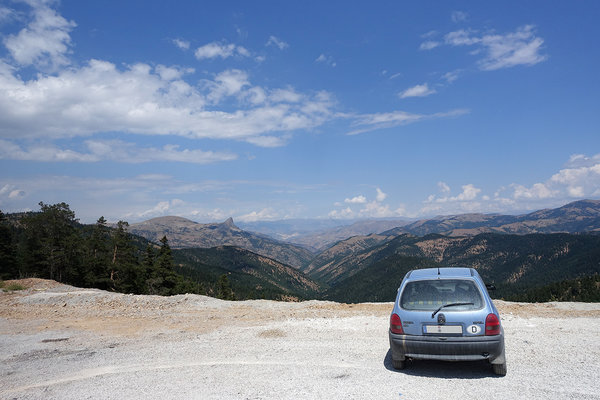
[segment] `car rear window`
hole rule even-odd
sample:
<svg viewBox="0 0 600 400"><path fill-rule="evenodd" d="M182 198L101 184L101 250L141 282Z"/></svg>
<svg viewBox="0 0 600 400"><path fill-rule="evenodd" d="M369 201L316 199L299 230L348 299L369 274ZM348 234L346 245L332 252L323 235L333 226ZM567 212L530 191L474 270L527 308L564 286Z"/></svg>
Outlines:
<svg viewBox="0 0 600 400"><path fill-rule="evenodd" d="M483 300L480 292L474 282L470 280L460 279L436 279L434 280L424 280L408 282L403 290L400 302L401 308L409 310L422 310L433 311L443 305L455 303L473 303L470 305L453 306L452 311L471 310L475 310L483 308Z"/></svg>

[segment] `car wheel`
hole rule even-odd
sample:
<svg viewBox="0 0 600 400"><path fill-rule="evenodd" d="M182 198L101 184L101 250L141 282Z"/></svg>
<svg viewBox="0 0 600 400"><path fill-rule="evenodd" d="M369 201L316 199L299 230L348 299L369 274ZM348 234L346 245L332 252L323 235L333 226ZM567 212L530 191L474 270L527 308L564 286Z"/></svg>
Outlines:
<svg viewBox="0 0 600 400"><path fill-rule="evenodd" d="M392 362L394 369L401 370L405 368L406 364L405 365L405 360L398 360L392 359Z"/></svg>
<svg viewBox="0 0 600 400"><path fill-rule="evenodd" d="M505 363L499 364L492 364L493 372L497 375L501 376L505 376L507 371L507 367L506 362Z"/></svg>

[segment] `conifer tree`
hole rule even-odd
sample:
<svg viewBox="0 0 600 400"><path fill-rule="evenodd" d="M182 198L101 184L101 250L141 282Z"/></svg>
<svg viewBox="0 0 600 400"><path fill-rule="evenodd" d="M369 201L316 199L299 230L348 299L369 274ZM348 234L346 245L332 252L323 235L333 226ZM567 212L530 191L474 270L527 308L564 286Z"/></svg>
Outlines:
<svg viewBox="0 0 600 400"><path fill-rule="evenodd" d="M69 209L69 205L63 202L52 205L48 205L40 202L41 211L24 218L25 234L24 261L30 263L25 265L27 275L37 275L42 277L56 280L60 282L68 281L74 284L80 283L81 277L81 261L79 256L80 240L76 227L78 221L75 217L75 213Z"/></svg>
<svg viewBox="0 0 600 400"><path fill-rule="evenodd" d="M0 210L0 279L9 279L18 277L18 269L16 251L13 241L13 232L6 222L4 214Z"/></svg>
<svg viewBox="0 0 600 400"><path fill-rule="evenodd" d="M84 278L86 286L104 289L110 288L110 266L111 262L110 241L110 230L106 225L106 221L102 215L97 221L92 230L91 234L86 243L85 272Z"/></svg>
<svg viewBox="0 0 600 400"><path fill-rule="evenodd" d="M130 225L125 221L118 221L117 225L117 229L113 231L112 240L112 257L109 278L111 282L111 289L126 293L140 294L144 292L143 275L142 267L140 268L130 236L125 229Z"/></svg>
<svg viewBox="0 0 600 400"><path fill-rule="evenodd" d="M155 293L152 294L169 295L180 293L184 288L180 286L183 285L182 277L177 274L174 270L174 263L171 249L168 243L167 237L163 236L160 241L161 245L157 255L148 281L151 285L150 289Z"/></svg>
<svg viewBox="0 0 600 400"><path fill-rule="evenodd" d="M225 300L235 300L235 297L229 282L227 274L220 275L217 285L217 298Z"/></svg>

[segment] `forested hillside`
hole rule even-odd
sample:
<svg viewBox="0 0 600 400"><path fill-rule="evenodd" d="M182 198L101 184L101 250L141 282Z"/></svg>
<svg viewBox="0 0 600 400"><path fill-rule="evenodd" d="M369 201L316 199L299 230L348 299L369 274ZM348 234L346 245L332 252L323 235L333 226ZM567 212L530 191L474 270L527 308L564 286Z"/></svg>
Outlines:
<svg viewBox="0 0 600 400"><path fill-rule="evenodd" d="M568 234L564 233L523 235L486 233L473 236L449 236L430 234L422 237L409 234L356 236L337 243L314 257L303 272L269 257L239 247L222 245L209 248L171 249L168 236L164 235L156 242L128 233L128 222L120 221L111 228L101 216L94 225L81 225L66 202L52 205L40 203L40 211L5 215L0 212L0 280L28 277L46 278L81 287L91 287L126 293L168 295L183 293L198 293L226 299L238 300L258 298L288 300L322 298L345 302L391 301L405 273L411 269L438 266L463 266L477 269L486 282L495 284L497 290L491 296L518 301L537 301L562 300L598 301L600 297L600 235L593 233ZM557 216L555 210L537 213L544 216ZM582 207L567 207L570 213Z"/></svg>
<svg viewBox="0 0 600 400"><path fill-rule="evenodd" d="M127 293L169 295L179 293L200 293L202 288L197 284L175 272L171 250L166 237L162 238L159 246L126 233L127 222L119 221L116 229L108 228L104 218L100 217L95 225L81 225L67 203L48 205L40 202L40 211L13 216L8 219L0 212L0 279L11 279L25 277L37 277L50 279L80 287L91 287Z"/></svg>
<svg viewBox="0 0 600 400"><path fill-rule="evenodd" d="M321 289L319 285L303 273L294 268L264 256L233 246L219 246L211 248L191 248L174 250L174 256L177 265L176 269L184 275L201 282L218 282L221 276L226 276L237 299L252 299L256 298L271 299L309 299L318 297ZM210 284L205 288L208 293L217 293L219 289Z"/></svg>
<svg viewBox="0 0 600 400"><path fill-rule="evenodd" d="M315 298L320 289L318 285L298 270L269 258L232 246L221 246L210 249L189 249L171 250L168 238L164 235L155 243L129 233L127 221L119 221L114 229L108 226L103 216L93 225L81 225L67 203L49 205L40 203L40 211L5 216L0 211L0 280L28 277L46 278L80 287L90 287L125 293L167 295L186 293L206 294L224 299L239 300L260 298L275 299L296 299Z"/></svg>
<svg viewBox="0 0 600 400"><path fill-rule="evenodd" d="M553 284L562 284L564 280L582 279L600 274L600 236L593 234L543 234L521 235L490 234L462 237L449 237L441 235L429 235L421 237L404 234L382 245L371 248L328 266L330 270L326 272L332 287L326 294L327 298L340 301L355 302L362 301L365 297L363 282L371 282L366 287L370 291L369 296L383 299L393 297L395 290L389 288L391 279L398 287L404 273L408 272L407 257L411 257L415 266L428 265L471 267L477 269L485 281L497 285L492 297L525 301L533 299L537 301L549 301L551 296L542 297L542 293L551 293L540 288ZM596 298L597 293L581 294L580 298ZM599 287L587 285L583 289L599 292Z"/></svg>

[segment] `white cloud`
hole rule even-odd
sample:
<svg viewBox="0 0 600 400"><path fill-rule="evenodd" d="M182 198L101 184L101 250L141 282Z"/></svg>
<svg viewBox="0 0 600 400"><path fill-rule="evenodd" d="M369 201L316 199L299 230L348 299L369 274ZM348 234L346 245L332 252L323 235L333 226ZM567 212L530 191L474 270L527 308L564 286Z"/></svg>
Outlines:
<svg viewBox="0 0 600 400"><path fill-rule="evenodd" d="M467 20L468 19L468 15L466 12L458 11L453 11L451 15L451 18L454 23L463 22Z"/></svg>
<svg viewBox="0 0 600 400"><path fill-rule="evenodd" d="M471 184L462 186L462 192L454 197L450 195L450 189L444 182L439 182L438 186L442 194L441 196L431 195L424 201L424 206L420 211L421 215L435 213L448 214L466 212L497 212L504 213L515 211L531 210L559 206L571 201L579 199L600 197L600 154L590 156L576 154L571 156L565 167L561 169L544 182L538 182L528 185L516 183L496 189L493 196L483 194L482 190Z"/></svg>
<svg viewBox="0 0 600 400"><path fill-rule="evenodd" d="M11 200L18 199L23 197L27 194L26 193L25 191L20 189L16 186L11 184L4 184L0 189L0 200L3 198L7 198Z"/></svg>
<svg viewBox="0 0 600 400"><path fill-rule="evenodd" d="M422 43L421 44L419 48L421 50L430 50L435 48L443 44L437 41L426 41Z"/></svg>
<svg viewBox="0 0 600 400"><path fill-rule="evenodd" d="M440 181L439 183L438 181L438 186L441 192L445 193L449 193L450 191L450 187L444 182Z"/></svg>
<svg viewBox="0 0 600 400"><path fill-rule="evenodd" d="M300 102L303 98L303 96L295 91L295 90L291 88L285 89L276 89L272 91L269 96L269 100L276 102L292 103L296 103Z"/></svg>
<svg viewBox="0 0 600 400"><path fill-rule="evenodd" d="M360 127L347 133L349 135L355 135L379 129L389 128L412 123L423 120L432 119L457 117L469 113L469 111L464 109L458 109L447 112L428 114L415 114L402 111L396 111L388 113L382 113L358 115L349 116L355 119L352 123L352 127Z"/></svg>
<svg viewBox="0 0 600 400"><path fill-rule="evenodd" d="M536 183L528 188L522 185L515 184L511 185L514 191L513 195L514 199L518 200L523 199L548 199L553 197L558 193L550 189L546 184L540 183Z"/></svg>
<svg viewBox="0 0 600 400"><path fill-rule="evenodd" d="M67 55L71 44L70 31L77 25L72 21L68 21L49 7L46 1L30 1L26 2L32 7L32 21L16 35L11 34L4 38L3 42L14 60L20 65L25 66L34 65L39 68L54 70L59 67L69 64Z"/></svg>
<svg viewBox="0 0 600 400"><path fill-rule="evenodd" d="M246 138L246 142L256 145L260 147L270 148L281 147L287 144L290 137L288 136L284 136L280 137L276 136L254 136L247 139Z"/></svg>
<svg viewBox="0 0 600 400"><path fill-rule="evenodd" d="M542 54L543 39L536 36L535 29L533 25L526 25L519 28L514 32L502 35L498 34L489 34L478 36L474 32L466 30L461 30L448 33L445 37L446 44L454 46L478 46L478 50L485 54L484 58L479 61L479 65L482 70L493 70L521 65L534 65L548 59L547 55Z"/></svg>
<svg viewBox="0 0 600 400"><path fill-rule="evenodd" d="M564 193L570 197L582 198L586 196L598 196L600 193L600 154L590 157L583 155L572 155L567 166L552 176L546 185L553 187L560 193Z"/></svg>
<svg viewBox="0 0 600 400"><path fill-rule="evenodd" d="M374 201L367 204L364 208L359 211L359 216L366 218L384 218L398 216L395 211L391 210L389 205L385 204L381 204L379 201Z"/></svg>
<svg viewBox="0 0 600 400"><path fill-rule="evenodd" d="M380 188L376 188L377 195L376 196L376 201L378 202L382 202L387 198L387 194L383 192Z"/></svg>
<svg viewBox="0 0 600 400"><path fill-rule="evenodd" d="M137 216L142 217L149 217L164 216L169 211L170 207L170 202L168 201L162 201L157 204L153 208L137 213Z"/></svg>
<svg viewBox="0 0 600 400"><path fill-rule="evenodd" d="M220 73L215 77L214 81L207 82L207 86L210 91L207 97L210 100L217 103L225 97L237 95L241 92L243 88L250 85L247 73L243 71L233 69L235 70L227 70Z"/></svg>
<svg viewBox="0 0 600 400"><path fill-rule="evenodd" d="M13 190L15 191L11 191L8 197L11 199L13 199L20 198L25 196L25 192L21 190Z"/></svg>
<svg viewBox="0 0 600 400"><path fill-rule="evenodd" d="M289 44L283 41L272 35L271 35L268 40L266 44L266 46L275 46L282 50L286 49L289 45Z"/></svg>
<svg viewBox="0 0 600 400"><path fill-rule="evenodd" d="M172 42L179 48L183 50L188 50L190 47L190 43L191 42L180 39L173 39Z"/></svg>
<svg viewBox="0 0 600 400"><path fill-rule="evenodd" d="M582 186L578 186L572 187L574 186L569 186L567 189L568 195L572 197L578 198L583 197L585 194L584 188Z"/></svg>
<svg viewBox="0 0 600 400"><path fill-rule="evenodd" d="M222 221L230 217L232 215L220 209L216 208L211 210L193 210L189 212L189 215L194 218L198 218L207 221Z"/></svg>
<svg viewBox="0 0 600 400"><path fill-rule="evenodd" d="M463 192L456 197L457 202L458 201L469 201L475 199L477 196L481 191L481 189L477 188L473 185L472 184L468 184L463 186L462 185Z"/></svg>
<svg viewBox="0 0 600 400"><path fill-rule="evenodd" d="M225 70L200 87L191 86L181 78L193 70L176 67L158 66L153 69L145 64L131 65L121 72L114 64L98 60L92 60L80 69L70 68L54 76L39 76L24 82L13 68L0 62L0 118L3 122L0 128L0 137L11 138L35 137L48 139L90 135L113 131L150 135L175 135L193 138L207 138L244 140L318 126L331 117L333 104L331 97L318 93L311 95L294 95L295 103L290 102L292 92L287 88L280 91L252 86L246 72L238 70ZM217 106L232 98L240 103L237 109L222 112ZM275 94L265 103L267 93ZM205 109L207 104L213 105L210 110Z"/></svg>
<svg viewBox="0 0 600 400"><path fill-rule="evenodd" d="M270 208L265 208L259 211L253 211L247 214L236 217L236 219L245 222L251 222L260 221L273 220L279 218L280 216L276 211Z"/></svg>
<svg viewBox="0 0 600 400"><path fill-rule="evenodd" d="M400 93L399 94L400 98L419 97L424 97L436 93L434 89L429 88L427 83L415 86L407 89Z"/></svg>
<svg viewBox="0 0 600 400"><path fill-rule="evenodd" d="M440 190L444 195L443 197L438 197L434 195L430 195L425 203L445 203L468 202L474 200L478 195L481 191L481 189L477 188L472 184L467 184L462 186L462 192L455 196L449 196L450 190L449 186L443 182L438 182L438 186Z"/></svg>
<svg viewBox="0 0 600 400"><path fill-rule="evenodd" d="M192 68L184 68L186 69L175 67L168 67L163 65L159 65L155 67L155 72L159 75L162 80L167 81L179 80L186 74L190 74L196 71Z"/></svg>
<svg viewBox="0 0 600 400"><path fill-rule="evenodd" d="M207 44L196 49L195 53L195 57L199 60L208 59L213 59L218 57L224 59L237 55L245 57L250 57L250 52L246 49L244 47L233 44L228 44L224 42L212 42Z"/></svg>
<svg viewBox="0 0 600 400"><path fill-rule="evenodd" d="M332 210L332 211L328 213L328 217L335 219L345 219L354 218L355 214L350 207L346 207L345 209L339 210Z"/></svg>
<svg viewBox="0 0 600 400"><path fill-rule="evenodd" d="M451 83L457 80L462 70L458 69L458 70L451 71L444 74L442 77L444 79L448 82L446 83Z"/></svg>
<svg viewBox="0 0 600 400"><path fill-rule="evenodd" d="M63 201L67 201L83 222L94 222L101 214L110 221L126 220L135 221L163 214L176 215L207 221L221 221L231 216L250 213L252 208L247 211L240 211L238 206L233 206L229 200L234 193L244 187L265 191L281 187L281 183L275 182L232 180L228 181L206 180L181 181L177 177L161 174L147 174L136 176L98 178L90 176L67 176L45 175L23 178L0 178L0 208L4 212L20 211L29 208L35 209L40 199L49 204ZM9 198L10 193L14 191L13 197L20 191L23 198ZM314 190L313 187L295 187L296 190ZM209 204L215 201L222 207L216 208ZM275 208L283 213L285 206ZM122 169L124 174L128 173L128 169ZM242 189L246 194L250 189Z"/></svg>
<svg viewBox="0 0 600 400"><path fill-rule="evenodd" d="M450 45L455 46L467 45L468 46L482 43L482 39L474 36L472 31L462 29L460 30L448 33L444 38L446 44Z"/></svg>
<svg viewBox="0 0 600 400"><path fill-rule="evenodd" d="M54 145L43 143L31 145L25 149L12 142L0 139L0 159L35 161L42 162L88 162L111 161L123 163L142 163L156 161L183 162L187 163L204 164L237 159L236 155L231 153L184 149L180 150L177 145L166 145L161 148L153 148L149 147L141 148L132 143L115 140L104 141L100 140L89 140L85 142L88 152L80 152L69 149L61 149Z"/></svg>
<svg viewBox="0 0 600 400"><path fill-rule="evenodd" d="M16 18L16 14L15 10L6 7L0 6L0 24L6 22L11 21Z"/></svg>
<svg viewBox="0 0 600 400"><path fill-rule="evenodd" d="M395 210L392 210L388 204L383 203L388 196L378 186L376 189L376 198L372 201L368 201L366 197L362 195L356 196L352 198L345 198L344 203L338 202L334 203L334 206L341 207L345 204L349 204L352 205L342 209L333 210L327 215L331 218L341 219L360 218L377 218L398 217L406 215L406 208L402 205Z"/></svg>
<svg viewBox="0 0 600 400"><path fill-rule="evenodd" d="M351 198L347 198L343 201L346 203L355 204L363 204L367 202L367 200L365 196L361 195Z"/></svg>
<svg viewBox="0 0 600 400"><path fill-rule="evenodd" d="M600 154L593 156L589 157L583 154L576 154L571 156L566 166L570 169L576 169L584 167L594 167L600 163Z"/></svg>
<svg viewBox="0 0 600 400"><path fill-rule="evenodd" d="M316 60L315 58L315 62L320 63L322 63L332 67L336 67L337 64L333 58L333 57L324 54L320 54L320 55Z"/></svg>

